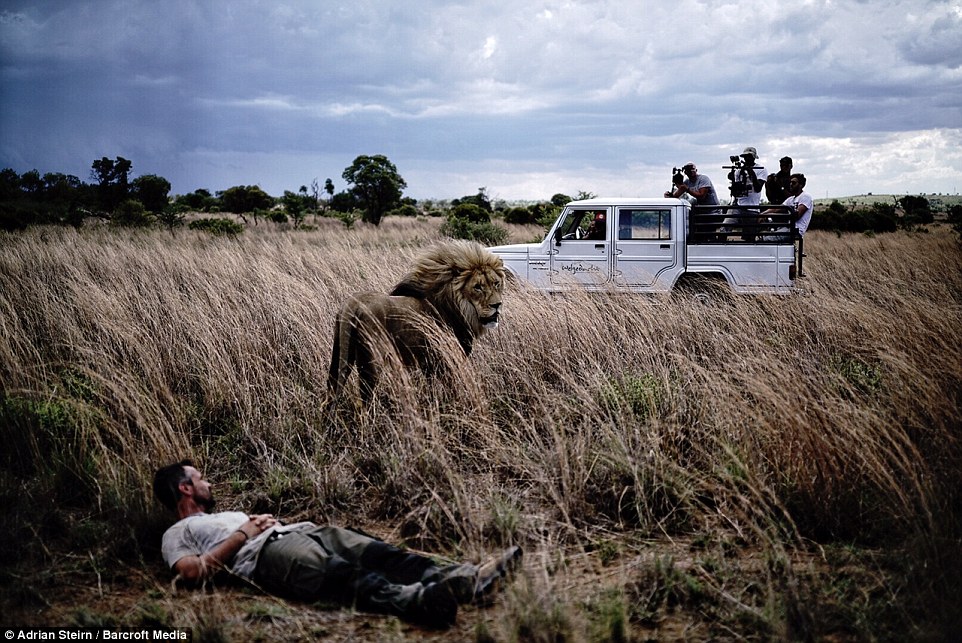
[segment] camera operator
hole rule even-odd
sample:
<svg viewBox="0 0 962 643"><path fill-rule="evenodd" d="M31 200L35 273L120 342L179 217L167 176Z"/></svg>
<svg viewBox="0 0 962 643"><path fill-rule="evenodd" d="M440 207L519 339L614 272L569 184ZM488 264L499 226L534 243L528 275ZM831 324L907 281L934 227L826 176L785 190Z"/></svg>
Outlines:
<svg viewBox="0 0 962 643"><path fill-rule="evenodd" d="M709 177L698 173L697 168L693 162L688 162L682 168L683 176L677 170L673 176L674 190L664 192L665 198L680 198L686 194L694 200L694 204L700 206L718 206L719 203L715 189ZM692 232L698 234L710 231L713 235L714 228L721 220L719 208L698 212L692 216Z"/></svg>
<svg viewBox="0 0 962 643"><path fill-rule="evenodd" d="M709 177L698 173L697 168L693 162L688 162L682 168L684 179L680 174L676 173L673 178L675 186L673 191L666 191L663 195L667 198L679 198L686 193L692 197L696 205L719 206L717 194Z"/></svg>
<svg viewBox="0 0 962 643"><path fill-rule="evenodd" d="M732 205L744 207L732 208L729 212L730 216L723 220L723 227L719 229L719 233L730 233L732 225L739 225L743 223L753 223L757 219L749 217L749 213L753 212L757 213L761 198L761 192L768 176L767 170L763 167L755 165L758 158L756 148L747 146L739 157L732 157L733 166L728 176L731 182L731 189L733 200ZM753 231L746 231L742 236L747 240L753 240L754 236Z"/></svg>

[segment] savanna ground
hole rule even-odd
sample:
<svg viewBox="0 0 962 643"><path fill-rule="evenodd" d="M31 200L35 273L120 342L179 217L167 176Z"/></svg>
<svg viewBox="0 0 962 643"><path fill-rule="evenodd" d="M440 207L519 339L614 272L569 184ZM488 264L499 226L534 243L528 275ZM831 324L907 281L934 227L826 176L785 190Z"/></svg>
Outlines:
<svg viewBox="0 0 962 643"><path fill-rule="evenodd" d="M475 353L441 385L401 376L389 378L366 409L347 399L332 405L325 390L334 311L349 292L389 289L422 248L438 239L436 222L386 219L379 230L324 221L316 231L249 230L237 238L214 238L202 233L49 228L0 235L0 507L0 614L7 625L178 626L194 628L194 641L315 639L531 641L662 640L952 640L960 630L962 526L962 247L948 227L873 236L812 232L806 237L806 294L787 297L722 298L706 305L677 298L601 295L548 296L509 287L501 327L476 343ZM221 507L272 512L283 517L358 526L387 540L452 559L479 559L511 543L526 551L523 571L492 608L463 608L454 630L433 634L387 617L277 600L248 588L221 583L204 591L174 591L159 555L159 539L172 520L149 495L154 468L187 455L215 481ZM514 241L531 241L537 230L514 228Z"/></svg>

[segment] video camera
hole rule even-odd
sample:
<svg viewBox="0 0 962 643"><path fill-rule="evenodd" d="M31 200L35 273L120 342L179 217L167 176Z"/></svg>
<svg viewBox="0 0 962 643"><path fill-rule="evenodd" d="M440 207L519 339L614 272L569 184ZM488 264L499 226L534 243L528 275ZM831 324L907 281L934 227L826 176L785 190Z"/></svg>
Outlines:
<svg viewBox="0 0 962 643"><path fill-rule="evenodd" d="M728 176L730 183L730 192L733 197L737 198L745 196L754 191L751 178L748 171L740 171L743 170L749 170L764 169L763 166L754 165L754 158L751 163L747 162L743 157L737 156L729 156L732 165L727 166L723 166L723 169L730 169Z"/></svg>
<svg viewBox="0 0 962 643"><path fill-rule="evenodd" d="M722 166L728 168L740 169L746 166L746 160L742 157L733 155L729 157L732 164L731 166Z"/></svg>
<svg viewBox="0 0 962 643"><path fill-rule="evenodd" d="M672 180L672 185L677 185L684 182L685 177L682 168L673 167L672 172L673 173Z"/></svg>

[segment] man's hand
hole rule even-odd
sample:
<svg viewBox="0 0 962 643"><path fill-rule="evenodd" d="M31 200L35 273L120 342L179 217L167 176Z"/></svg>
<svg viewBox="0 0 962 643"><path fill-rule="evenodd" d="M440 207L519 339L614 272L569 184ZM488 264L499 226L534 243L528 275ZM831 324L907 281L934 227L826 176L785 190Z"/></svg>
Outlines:
<svg viewBox="0 0 962 643"><path fill-rule="evenodd" d="M271 514L253 515L235 531L213 548L199 556L186 556L175 562L174 569L184 582L190 585L195 585L212 576L229 563L248 540L256 537L279 523Z"/></svg>
<svg viewBox="0 0 962 643"><path fill-rule="evenodd" d="M238 530L250 539L254 538L270 528L278 524L280 522L270 514L251 515L249 520L242 525Z"/></svg>

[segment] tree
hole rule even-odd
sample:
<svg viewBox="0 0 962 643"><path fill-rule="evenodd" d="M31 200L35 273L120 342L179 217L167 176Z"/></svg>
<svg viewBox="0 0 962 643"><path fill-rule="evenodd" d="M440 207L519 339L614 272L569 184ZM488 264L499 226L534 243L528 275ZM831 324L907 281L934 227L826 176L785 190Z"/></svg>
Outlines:
<svg viewBox="0 0 962 643"><path fill-rule="evenodd" d="M79 200L82 195L82 190L83 184L76 176L59 173L48 173L43 176L43 182L44 186L43 190L45 201L57 203L66 203Z"/></svg>
<svg viewBox="0 0 962 643"><path fill-rule="evenodd" d="M20 180L21 189L30 196L37 197L42 195L44 184L38 171L36 169L23 173Z"/></svg>
<svg viewBox="0 0 962 643"><path fill-rule="evenodd" d="M962 205L953 205L948 209L947 216L947 220L952 226L955 231L961 235L962 235Z"/></svg>
<svg viewBox="0 0 962 643"><path fill-rule="evenodd" d="M157 220L166 227L173 237L175 228L183 225L186 219L186 215L180 210L175 207L169 207L156 214Z"/></svg>
<svg viewBox="0 0 962 643"><path fill-rule="evenodd" d="M0 173L0 200L5 201L15 199L21 195L21 182L19 174L11 168L5 168Z"/></svg>
<svg viewBox="0 0 962 643"><path fill-rule="evenodd" d="M99 184L99 194L102 208L110 213L118 204L127 199L129 191L129 175L132 165L131 161L118 156L115 161L106 157L93 161L91 176Z"/></svg>
<svg viewBox="0 0 962 643"><path fill-rule="evenodd" d="M234 186L219 194L222 205L222 210L239 214L251 213L257 210L267 210L273 205L273 198L256 185L254 186Z"/></svg>
<svg viewBox="0 0 962 643"><path fill-rule="evenodd" d="M309 195L306 186L302 186L297 194L286 189L281 201L287 215L294 221L294 227L297 228L302 224L307 212L313 209L316 202L311 195Z"/></svg>
<svg viewBox="0 0 962 643"><path fill-rule="evenodd" d="M133 191L133 196L142 203L149 212L156 214L162 211L169 205L169 201L168 197L171 187L171 183L164 178L156 175L143 175L133 180L131 184Z"/></svg>
<svg viewBox="0 0 962 643"><path fill-rule="evenodd" d="M452 201L452 206L457 206L463 204L472 204L477 206L483 210L489 213L493 211L491 203L486 191L486 187L480 187L476 195L466 196Z"/></svg>
<svg viewBox="0 0 962 643"><path fill-rule="evenodd" d="M905 212L903 223L907 228L915 225L932 223L934 219L929 202L925 197L908 195L898 200L899 204Z"/></svg>
<svg viewBox="0 0 962 643"><path fill-rule="evenodd" d="M177 198L177 205L185 207L190 210L208 212L217 205L217 201L207 189L196 189L193 193L182 195Z"/></svg>
<svg viewBox="0 0 962 643"><path fill-rule="evenodd" d="M357 197L353 192L345 191L341 191L331 196L329 200L328 206L332 211L343 213L352 212L363 209Z"/></svg>
<svg viewBox="0 0 962 643"><path fill-rule="evenodd" d="M311 183L312 211L315 218L315 224L318 212L320 200L320 186L317 178L315 177Z"/></svg>
<svg viewBox="0 0 962 643"><path fill-rule="evenodd" d="M352 165L344 170L342 178L354 187L349 189L363 210L363 220L377 226L385 213L397 206L407 184L398 172L396 166L383 155L366 156L357 156Z"/></svg>

